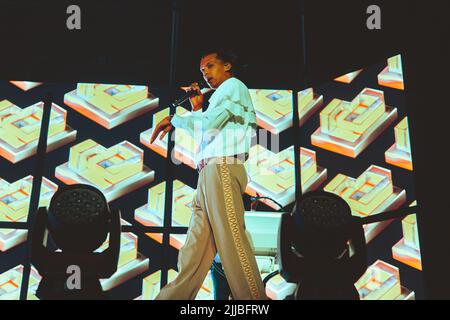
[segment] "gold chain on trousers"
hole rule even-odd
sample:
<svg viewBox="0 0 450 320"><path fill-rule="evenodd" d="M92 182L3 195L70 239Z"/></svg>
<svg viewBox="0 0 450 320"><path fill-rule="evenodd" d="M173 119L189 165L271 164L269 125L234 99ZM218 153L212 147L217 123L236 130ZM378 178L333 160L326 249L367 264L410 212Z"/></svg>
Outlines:
<svg viewBox="0 0 450 320"><path fill-rule="evenodd" d="M223 186L224 195L225 203L225 207L229 224L231 229L234 242L238 252L240 262L245 274L246 279L251 292L252 298L256 299L260 299L258 290L253 272L248 259L247 254L243 246L237 219L233 202L231 182L230 173L225 161L223 161L219 164L220 166L220 172L222 180Z"/></svg>

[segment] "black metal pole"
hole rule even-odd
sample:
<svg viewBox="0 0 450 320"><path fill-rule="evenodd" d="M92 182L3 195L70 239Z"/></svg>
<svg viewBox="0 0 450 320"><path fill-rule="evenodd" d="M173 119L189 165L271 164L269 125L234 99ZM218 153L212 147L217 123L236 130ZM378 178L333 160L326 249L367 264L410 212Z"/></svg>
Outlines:
<svg viewBox="0 0 450 320"><path fill-rule="evenodd" d="M44 102L43 115L41 123L41 127L37 150L36 161L36 165L33 177L32 190L28 212L27 223L26 221L28 232L26 246L27 254L24 265L22 280L20 290L20 300L26 300L27 296L31 267L30 250L31 246L32 232L35 214L39 206L40 195L43 173L44 173L47 144L47 140L52 100L52 97L50 93L46 93L44 97Z"/></svg>
<svg viewBox="0 0 450 320"><path fill-rule="evenodd" d="M0 229L27 229L28 227L27 223L25 222L0 222Z"/></svg>
<svg viewBox="0 0 450 320"><path fill-rule="evenodd" d="M162 249L161 287L161 288L167 284L168 278L168 272L169 264L168 253L170 249L170 231L172 223L172 212L173 190L173 169L174 164L171 159L172 151L174 147L173 134L173 129L168 135L168 143L166 163L166 170L165 201L165 206L163 226ZM170 62L170 73L169 77L170 97L170 102L175 95L175 89L177 61L179 37L179 28L181 7L181 0L172 0L172 22L171 39ZM175 114L175 106L170 105L170 114Z"/></svg>
<svg viewBox="0 0 450 320"><path fill-rule="evenodd" d="M299 201L303 193L301 181L301 159L300 152L302 131L300 127L300 123L298 105L298 92L307 87L307 76L306 69L307 71L306 48L306 40L305 23L304 0L300 0L299 3L300 25L301 47L300 51L302 55L300 70L294 70L294 72L299 72L300 74L298 86L294 86L293 91L293 116L294 138L294 148L295 170L295 202Z"/></svg>

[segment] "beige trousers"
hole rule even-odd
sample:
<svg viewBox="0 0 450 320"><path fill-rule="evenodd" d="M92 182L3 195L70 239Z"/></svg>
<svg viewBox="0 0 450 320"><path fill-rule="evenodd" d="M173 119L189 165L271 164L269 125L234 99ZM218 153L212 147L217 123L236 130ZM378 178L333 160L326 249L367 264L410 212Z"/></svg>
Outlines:
<svg viewBox="0 0 450 320"><path fill-rule="evenodd" d="M243 194L248 183L246 171L244 165L233 157L212 158L205 167L200 171L196 193L193 200L193 213L188 230L186 244L179 250L178 263L178 269L179 273L176 279L163 288L156 298L164 300L171 299L186 300L195 298L211 266L217 251L234 299L238 300L267 299L262 281L253 252L251 243L245 231Z"/></svg>

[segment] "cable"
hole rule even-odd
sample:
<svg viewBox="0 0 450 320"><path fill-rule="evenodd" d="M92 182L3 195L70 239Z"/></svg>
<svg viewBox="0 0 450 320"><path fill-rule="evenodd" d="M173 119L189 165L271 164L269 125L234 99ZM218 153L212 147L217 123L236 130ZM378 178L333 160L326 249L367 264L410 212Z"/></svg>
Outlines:
<svg viewBox="0 0 450 320"><path fill-rule="evenodd" d="M375 223L392 219L401 219L409 215L413 214L417 214L417 212L418 206L415 206L411 207L383 212L375 215L367 216L369 217L360 218L360 223L364 225L369 224Z"/></svg>
<svg viewBox="0 0 450 320"><path fill-rule="evenodd" d="M268 274L263 280L264 287L266 287L267 282L274 277L279 274L279 270L275 270L277 271L274 271Z"/></svg>
<svg viewBox="0 0 450 320"><path fill-rule="evenodd" d="M285 210L284 206L283 206L279 203L273 199L269 197L265 196L258 196L254 197L251 197L252 205L254 204L252 203L262 199L267 199L273 202L278 205L280 209L278 211L280 212ZM255 208L256 210L256 205Z"/></svg>

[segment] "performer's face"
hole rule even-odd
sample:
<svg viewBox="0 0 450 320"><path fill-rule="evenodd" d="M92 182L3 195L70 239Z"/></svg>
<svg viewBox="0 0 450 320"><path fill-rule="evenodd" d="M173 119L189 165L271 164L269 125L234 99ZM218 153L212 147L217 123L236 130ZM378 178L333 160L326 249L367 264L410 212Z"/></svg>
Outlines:
<svg viewBox="0 0 450 320"><path fill-rule="evenodd" d="M202 58L200 64L200 70L202 73L203 77L208 84L212 89L216 89L226 80L231 77L230 71L231 67L231 63L225 63L221 60L217 58L217 54L211 54Z"/></svg>

